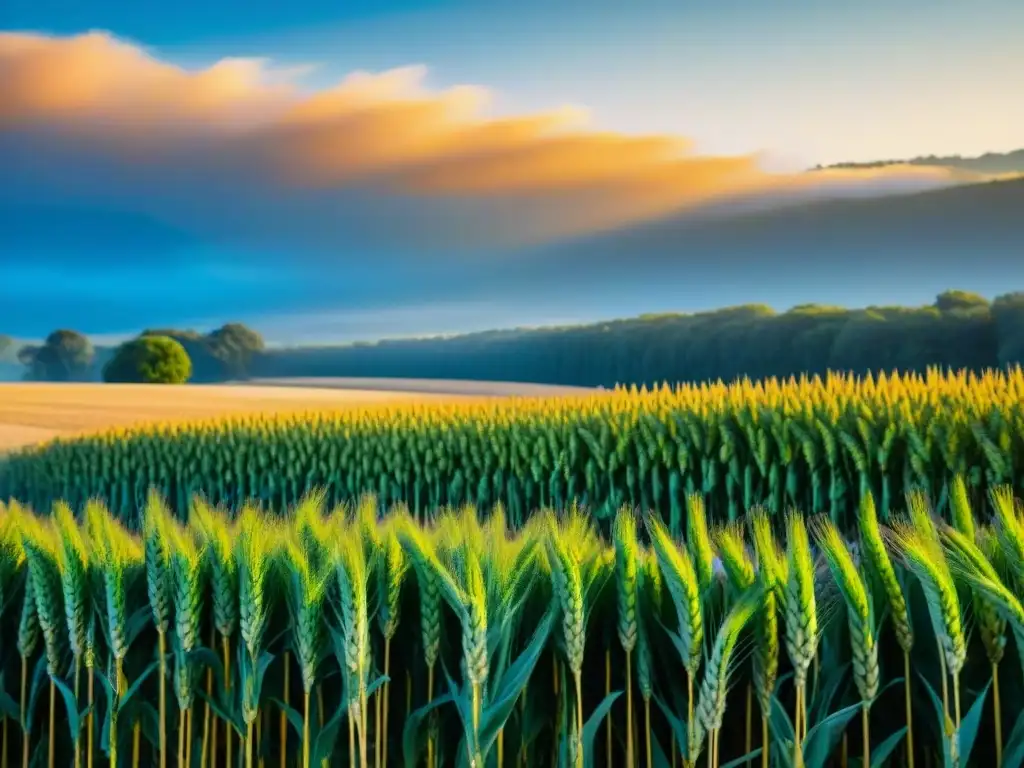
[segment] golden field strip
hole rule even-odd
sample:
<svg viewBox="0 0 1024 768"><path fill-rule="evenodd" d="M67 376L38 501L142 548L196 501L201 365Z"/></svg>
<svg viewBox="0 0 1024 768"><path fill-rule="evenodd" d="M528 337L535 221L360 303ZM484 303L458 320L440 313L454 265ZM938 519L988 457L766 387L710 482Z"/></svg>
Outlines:
<svg viewBox="0 0 1024 768"><path fill-rule="evenodd" d="M585 391L574 388L523 384L374 379L262 380L258 385L197 385L183 386L37 383L0 383L0 453L54 438L153 421L183 421L245 413L277 414L313 410L337 410L410 402L436 402L494 397L547 395Z"/></svg>

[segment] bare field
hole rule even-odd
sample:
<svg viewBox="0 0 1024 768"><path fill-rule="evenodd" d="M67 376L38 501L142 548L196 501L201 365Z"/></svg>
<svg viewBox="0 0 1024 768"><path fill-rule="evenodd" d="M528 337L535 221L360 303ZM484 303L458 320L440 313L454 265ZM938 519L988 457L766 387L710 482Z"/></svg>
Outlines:
<svg viewBox="0 0 1024 768"><path fill-rule="evenodd" d="M26 383L0 383L0 453L54 438L91 432L110 427L157 421L184 421L232 414L255 413L287 413L314 409L335 410L393 403L463 401L516 395L536 396L586 393L585 389L479 382L456 382L368 379L298 379L294 380L266 380L244 384L171 386L141 385Z"/></svg>
<svg viewBox="0 0 1024 768"><path fill-rule="evenodd" d="M246 383L251 385L283 387L307 387L399 393L411 393L500 397L513 396L540 397L593 394L598 390L582 387L525 383L457 380L379 378L277 378L273 379L253 379Z"/></svg>

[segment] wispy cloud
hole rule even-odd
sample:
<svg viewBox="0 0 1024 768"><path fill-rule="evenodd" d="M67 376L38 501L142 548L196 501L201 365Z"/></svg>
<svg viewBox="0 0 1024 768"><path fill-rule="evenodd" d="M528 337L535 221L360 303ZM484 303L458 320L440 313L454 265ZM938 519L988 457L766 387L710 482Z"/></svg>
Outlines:
<svg viewBox="0 0 1024 768"><path fill-rule="evenodd" d="M331 87L309 89L303 81L307 68L279 68L265 59L227 59L203 69L187 70L104 32L69 37L0 32L0 227L5 232L0 264L13 278L0 286L0 300L17 316L36 313L32 334L57 325L92 323L100 332L230 317L345 311L339 318L358 338L492 324L465 319L481 296L507 300L511 319L526 295L558 293L554 278L582 268L581 249L563 245L663 218L700 219L805 200L933 189L981 178L940 168L911 167L806 173L767 171L756 154L728 156L701 155L684 136L635 136L601 129L576 108L497 117L488 112L489 90L463 84L440 90L428 88L424 65L350 74ZM598 271L641 257L613 245L586 249ZM469 307L435 317L430 328L419 327L404 309L434 305ZM707 254L671 245L673 259L705 263ZM294 334L311 332L295 319ZM649 259L665 259L665 246Z"/></svg>

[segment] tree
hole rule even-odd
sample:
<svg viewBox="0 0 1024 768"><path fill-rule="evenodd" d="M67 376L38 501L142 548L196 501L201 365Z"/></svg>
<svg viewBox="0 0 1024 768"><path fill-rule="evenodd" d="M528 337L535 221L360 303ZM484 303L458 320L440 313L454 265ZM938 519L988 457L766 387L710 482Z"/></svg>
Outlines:
<svg viewBox="0 0 1024 768"><path fill-rule="evenodd" d="M181 344L190 358L192 365L192 374L190 381L194 383L222 381L229 377L224 361L215 354L209 336L191 329L186 330L176 329L146 329L139 336L165 336L173 339Z"/></svg>
<svg viewBox="0 0 1024 768"><path fill-rule="evenodd" d="M208 337L211 350L216 357L223 362L228 376L232 378L246 378L250 372L250 367L253 357L264 350L264 340L259 333L240 323L229 323L210 333Z"/></svg>
<svg viewBox="0 0 1024 768"><path fill-rule="evenodd" d="M207 334L203 334L193 330L167 329L147 329L139 336L167 336L181 343L190 357L193 367L192 381L205 382L244 378L250 375L250 368L254 355L264 350L264 343L260 334L244 325L231 322Z"/></svg>
<svg viewBox="0 0 1024 768"><path fill-rule="evenodd" d="M937 296L934 306L942 312L948 312L956 310L975 310L979 308L989 308L988 300L976 293L960 290L948 290Z"/></svg>
<svg viewBox="0 0 1024 768"><path fill-rule="evenodd" d="M5 359L8 354L13 348L14 342L12 338L6 335L0 334L0 360Z"/></svg>
<svg viewBox="0 0 1024 768"><path fill-rule="evenodd" d="M40 349L40 345L23 345L18 351L16 355L18 362L26 366L32 365L36 360Z"/></svg>
<svg viewBox="0 0 1024 768"><path fill-rule="evenodd" d="M94 348L85 336L73 330L62 329L53 332L48 336L44 344L40 346L29 345L22 348L18 354L18 360L28 367L27 377L34 380L63 381L81 381L88 378L94 357Z"/></svg>
<svg viewBox="0 0 1024 768"><path fill-rule="evenodd" d="M103 370L104 382L113 383L183 384L190 378L192 371L191 361L183 346L171 337L146 335L132 340L121 345Z"/></svg>
<svg viewBox="0 0 1024 768"><path fill-rule="evenodd" d="M997 297L993 305L993 313L998 331L998 361L1000 365L1024 364L1024 292L1016 292Z"/></svg>

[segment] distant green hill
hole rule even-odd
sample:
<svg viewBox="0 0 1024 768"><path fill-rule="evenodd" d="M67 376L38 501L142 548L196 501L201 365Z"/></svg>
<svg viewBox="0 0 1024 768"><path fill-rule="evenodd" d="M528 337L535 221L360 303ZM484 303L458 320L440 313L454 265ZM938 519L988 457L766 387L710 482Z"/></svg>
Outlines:
<svg viewBox="0 0 1024 768"><path fill-rule="evenodd" d="M909 159L893 159L859 163L851 162L816 166L811 170L834 169L858 169L875 168L896 165L937 166L953 168L960 170L991 174L1012 173L1024 173L1024 148L1006 153L988 153L974 157L965 157L957 155L947 156L921 156Z"/></svg>

